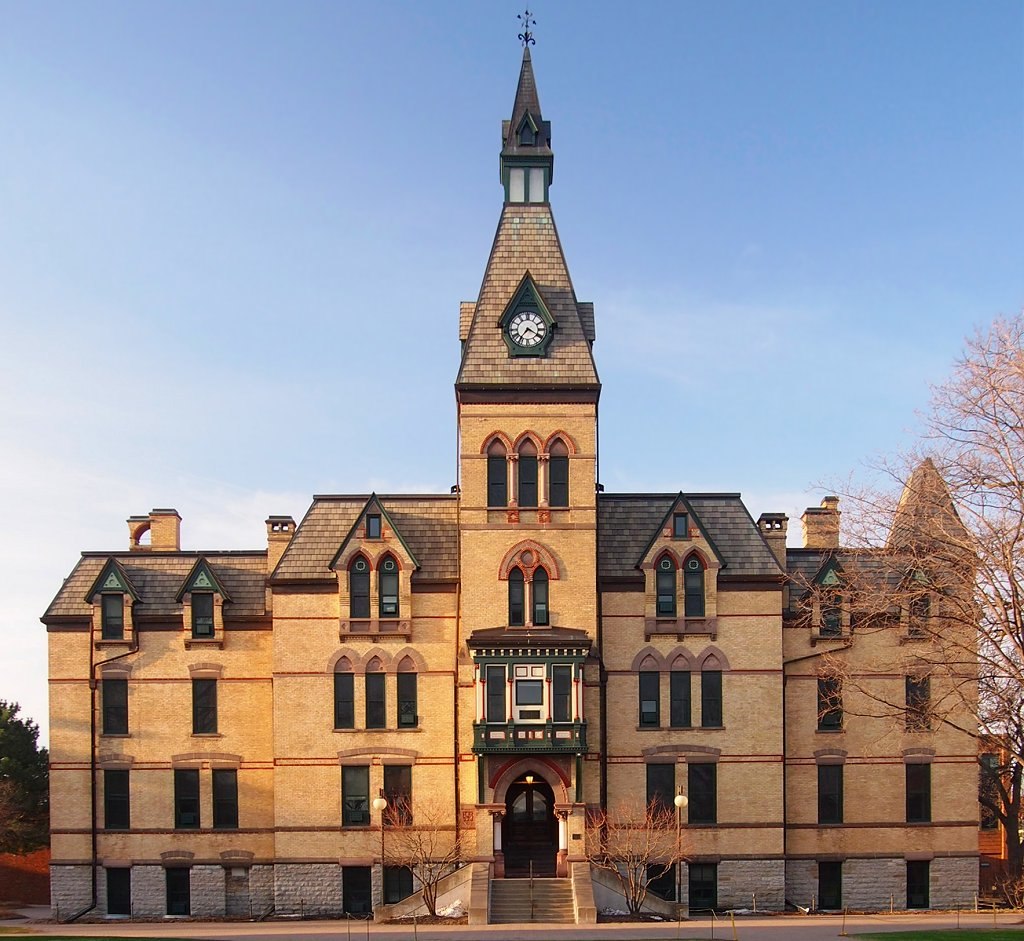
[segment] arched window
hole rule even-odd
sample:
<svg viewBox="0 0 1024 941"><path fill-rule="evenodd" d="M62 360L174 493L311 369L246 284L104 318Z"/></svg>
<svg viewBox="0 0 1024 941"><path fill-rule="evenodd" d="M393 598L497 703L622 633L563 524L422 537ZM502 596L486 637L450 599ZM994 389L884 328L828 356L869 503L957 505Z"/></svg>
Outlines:
<svg viewBox="0 0 1024 941"><path fill-rule="evenodd" d="M508 582L508 613L510 626L523 626L525 622L525 588L524 575L521 569L517 567L509 573Z"/></svg>
<svg viewBox="0 0 1024 941"><path fill-rule="evenodd" d="M517 499L519 507L538 507L538 465L537 448L528 438L520 445L518 453L518 488Z"/></svg>
<svg viewBox="0 0 1024 941"><path fill-rule="evenodd" d="M676 589L676 567L672 557L665 555L659 560L656 566L656 613L658 617L676 617L677 612Z"/></svg>
<svg viewBox="0 0 1024 941"><path fill-rule="evenodd" d="M374 657L366 664L365 689L365 728L386 728L385 675L383 671L383 665L378 657Z"/></svg>
<svg viewBox="0 0 1024 941"><path fill-rule="evenodd" d="M409 657L404 657L398 665L397 682L397 695L398 701L397 724L399 728L415 728L418 723L417 692L417 675L415 665Z"/></svg>
<svg viewBox="0 0 1024 941"><path fill-rule="evenodd" d="M341 657L335 665L334 680L334 729L351 729L355 727L354 708L354 680L352 664L346 657Z"/></svg>
<svg viewBox="0 0 1024 941"><path fill-rule="evenodd" d="M684 616L689 617L705 617L705 589L704 564L698 555L691 555L686 560L684 568Z"/></svg>
<svg viewBox="0 0 1024 941"><path fill-rule="evenodd" d="M532 583L532 624L543 626L549 624L548 605L548 594L549 582L547 572L542 568L537 568L533 574Z"/></svg>
<svg viewBox="0 0 1024 941"><path fill-rule="evenodd" d="M379 618L399 618L399 574L398 564L392 556L386 555L380 563L378 574Z"/></svg>
<svg viewBox="0 0 1024 941"><path fill-rule="evenodd" d="M561 439L556 439L551 445L549 451L549 506L554 507L569 507L569 467L568 448Z"/></svg>
<svg viewBox="0 0 1024 941"><path fill-rule="evenodd" d="M370 567L365 557L357 555L349 565L349 595L350 619L370 619Z"/></svg>
<svg viewBox="0 0 1024 941"><path fill-rule="evenodd" d="M721 727L723 723L722 667L719 659L712 654L704 659L701 675L701 727Z"/></svg>
<svg viewBox="0 0 1024 941"><path fill-rule="evenodd" d="M504 445L498 440L494 440L487 449L487 507L506 507L508 502L508 468L507 453Z"/></svg>

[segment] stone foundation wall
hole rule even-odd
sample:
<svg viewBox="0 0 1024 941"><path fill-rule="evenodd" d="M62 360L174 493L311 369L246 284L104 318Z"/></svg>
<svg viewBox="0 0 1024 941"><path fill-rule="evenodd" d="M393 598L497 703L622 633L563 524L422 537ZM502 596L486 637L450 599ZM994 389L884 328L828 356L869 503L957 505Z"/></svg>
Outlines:
<svg viewBox="0 0 1024 941"><path fill-rule="evenodd" d="M222 865L196 865L191 867L190 874L191 916L202 918L223 918L226 913L226 880L227 872Z"/></svg>
<svg viewBox="0 0 1024 941"><path fill-rule="evenodd" d="M162 916L166 914L166 879L164 866L148 865L146 866L133 866L131 877L132 910L135 917Z"/></svg>
<svg viewBox="0 0 1024 941"><path fill-rule="evenodd" d="M311 864L279 864L274 867L274 903L278 914L302 914L323 917L337 916L342 913L342 888L341 867L336 864Z"/></svg>
<svg viewBox="0 0 1024 941"><path fill-rule="evenodd" d="M892 896L895 909L906 908L906 861L901 858L878 858L874 859L847 859L842 865L842 904L848 908L887 910Z"/></svg>
<svg viewBox="0 0 1024 941"><path fill-rule="evenodd" d="M55 865L50 867L50 892L51 904L55 918L62 919L69 917L87 906L91 900L91 867L87 865L67 866Z"/></svg>
<svg viewBox="0 0 1024 941"><path fill-rule="evenodd" d="M972 904L979 885L979 860L975 858L938 858L931 861L930 868L930 904L932 908L952 908Z"/></svg>
<svg viewBox="0 0 1024 941"><path fill-rule="evenodd" d="M249 873L248 891L254 917L261 917L275 902L275 877L273 865L255 865L250 868Z"/></svg>
<svg viewBox="0 0 1024 941"><path fill-rule="evenodd" d="M785 882L785 864L783 860L735 860L723 859L718 866L718 907L743 909L752 908L755 896L758 911L780 911L784 908ZM684 887L688 882L688 874L684 873Z"/></svg>
<svg viewBox="0 0 1024 941"><path fill-rule="evenodd" d="M813 860L788 860L785 865L785 899L788 904L797 905L808 908L817 900L817 862Z"/></svg>

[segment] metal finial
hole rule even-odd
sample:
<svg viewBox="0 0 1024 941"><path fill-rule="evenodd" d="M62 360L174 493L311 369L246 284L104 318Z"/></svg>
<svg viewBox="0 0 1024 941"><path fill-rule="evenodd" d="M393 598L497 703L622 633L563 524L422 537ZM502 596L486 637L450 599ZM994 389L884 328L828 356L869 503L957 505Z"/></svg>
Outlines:
<svg viewBox="0 0 1024 941"><path fill-rule="evenodd" d="M530 27L535 26L536 22L527 8L522 14L517 14L517 17L520 21L523 30L518 37L525 48L536 42Z"/></svg>

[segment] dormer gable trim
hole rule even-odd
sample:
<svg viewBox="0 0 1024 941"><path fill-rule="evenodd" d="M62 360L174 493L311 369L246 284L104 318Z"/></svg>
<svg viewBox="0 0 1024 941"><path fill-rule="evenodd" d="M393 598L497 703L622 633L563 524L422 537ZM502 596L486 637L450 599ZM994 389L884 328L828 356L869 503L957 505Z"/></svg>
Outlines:
<svg viewBox="0 0 1024 941"><path fill-rule="evenodd" d="M824 588L838 588L843 584L844 578L843 567L837 558L830 556L825 561L819 569L812 580L812 585Z"/></svg>
<svg viewBox="0 0 1024 941"><path fill-rule="evenodd" d="M369 541L358 535L365 530L366 520L368 516L378 513L390 532L398 541L404 551L407 561L414 570L419 570L420 564L412 550L375 492L372 493L333 557L328 567L332 570L337 570L340 561L345 568L348 563L347 555L351 549L360 549L367 555L379 555L379 553L368 553L365 542ZM376 538L372 542L377 543Z"/></svg>
<svg viewBox="0 0 1024 941"><path fill-rule="evenodd" d="M635 564L636 568L641 569L653 562L652 550L664 536L665 528L671 526L673 515L682 512L687 514L691 531L695 528L708 547L717 562L717 567L725 569L728 564L696 512L687 500L684 494L680 491L648 542ZM673 555L679 563L692 552L688 549L673 551ZM699 553L704 561L708 562L703 553ZM659 550L658 557L663 553Z"/></svg>
<svg viewBox="0 0 1024 941"><path fill-rule="evenodd" d="M194 592L209 592L220 595L223 600L231 602L231 596L222 583L205 557L200 557L195 563L176 594L175 599L179 603L183 601L185 595Z"/></svg>
<svg viewBox="0 0 1024 941"><path fill-rule="evenodd" d="M110 557L84 598L85 602L91 604L95 595L103 593L114 593L127 594L135 601L140 601L140 595L124 568L116 558Z"/></svg>
<svg viewBox="0 0 1024 941"><path fill-rule="evenodd" d="M516 356L540 356L546 353L557 327L557 322L550 311L550 307L533 278L528 268L504 309L498 323L504 341L511 355ZM542 340L534 347L525 348L514 343L507 328L517 314L526 311L536 311L548 328Z"/></svg>

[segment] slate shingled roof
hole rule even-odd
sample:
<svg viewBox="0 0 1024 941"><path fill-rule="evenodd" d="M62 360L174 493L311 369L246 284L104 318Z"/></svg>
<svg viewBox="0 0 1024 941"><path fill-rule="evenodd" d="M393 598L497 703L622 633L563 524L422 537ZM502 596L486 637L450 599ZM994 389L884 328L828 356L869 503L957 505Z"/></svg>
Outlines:
<svg viewBox="0 0 1024 941"><path fill-rule="evenodd" d="M637 575L636 563L677 498L678 494L602 494L599 498L600 541L599 548L599 573L602 578L628 577ZM687 500L725 560L724 575L754 578L780 576L781 570L738 494L684 494Z"/></svg>
<svg viewBox="0 0 1024 941"><path fill-rule="evenodd" d="M457 497L446 495L378 495L377 499L385 509L421 566L415 577L422 580L453 580L458 576ZM371 496L367 495L316 495L271 578L275 581L335 581L335 575L328 567Z"/></svg>
<svg viewBox="0 0 1024 941"><path fill-rule="evenodd" d="M201 552L140 552L84 553L43 616L44 621L51 617L89 617L93 611L85 597L109 559L116 558L138 592L140 604L137 614L145 616L181 616L184 606L175 599L184 581L200 558L204 557L233 600L225 606L225 617L260 617L266 614L265 598L266 578L266 550L255 551Z"/></svg>
<svg viewBox="0 0 1024 941"><path fill-rule="evenodd" d="M571 385L597 388L599 384L598 374L580 316L575 295L550 207L544 204L506 204L503 209L464 350L456 387L506 385L532 388ZM498 322L528 270L557 325L546 355L511 357ZM592 310L587 311L588 322L592 319Z"/></svg>

